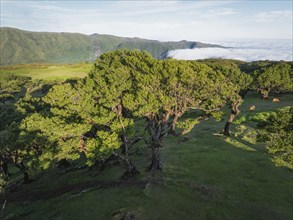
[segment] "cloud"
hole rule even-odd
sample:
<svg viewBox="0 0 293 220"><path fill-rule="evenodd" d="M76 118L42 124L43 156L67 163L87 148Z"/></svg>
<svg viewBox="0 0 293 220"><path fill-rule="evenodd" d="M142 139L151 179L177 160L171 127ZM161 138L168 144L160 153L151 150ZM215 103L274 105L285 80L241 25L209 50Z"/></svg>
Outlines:
<svg viewBox="0 0 293 220"><path fill-rule="evenodd" d="M204 16L207 17L214 17L223 16L232 15L236 14L236 10L232 8L219 8L221 9L208 10L208 13Z"/></svg>
<svg viewBox="0 0 293 220"><path fill-rule="evenodd" d="M292 49L292 45L289 41L285 41L279 40L282 42L277 42L273 44L268 42L261 43L259 42L235 42L225 43L226 46L233 45L235 48L201 48L189 49L175 50L169 51L167 56L175 59L184 60L193 60L211 58L236 59L245 61L268 60L282 60L291 61L293 60Z"/></svg>
<svg viewBox="0 0 293 220"><path fill-rule="evenodd" d="M284 10L282 11L276 11L260 12L256 14L255 15L256 21L263 22L273 21L277 20L286 19L290 19L292 22L292 14L293 14L291 10Z"/></svg>

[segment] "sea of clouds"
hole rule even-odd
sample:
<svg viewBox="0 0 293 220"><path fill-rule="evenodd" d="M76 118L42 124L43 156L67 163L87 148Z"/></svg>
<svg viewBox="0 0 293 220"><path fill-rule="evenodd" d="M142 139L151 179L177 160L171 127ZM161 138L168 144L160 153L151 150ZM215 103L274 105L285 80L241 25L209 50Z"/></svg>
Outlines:
<svg viewBox="0 0 293 220"><path fill-rule="evenodd" d="M231 40L215 41L210 43L217 44L228 48L201 48L187 49L173 50L168 52L167 57L171 57L175 59L184 60L193 60L209 58L213 58L234 59L246 61L267 60L278 60L293 61L293 44L291 40L283 40L285 39L277 40L269 40Z"/></svg>

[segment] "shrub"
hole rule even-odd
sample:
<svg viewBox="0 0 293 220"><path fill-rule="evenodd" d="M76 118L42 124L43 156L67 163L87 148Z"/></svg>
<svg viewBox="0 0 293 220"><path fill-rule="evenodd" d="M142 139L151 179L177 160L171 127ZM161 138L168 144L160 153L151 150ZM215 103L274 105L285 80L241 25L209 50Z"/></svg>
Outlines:
<svg viewBox="0 0 293 220"><path fill-rule="evenodd" d="M252 122L262 122L267 120L269 116L276 113L273 112L262 112L258 113L254 114L256 115L250 116L248 120Z"/></svg>
<svg viewBox="0 0 293 220"><path fill-rule="evenodd" d="M261 121L256 125L260 130L257 136L257 141L267 143L266 151L271 157L275 164L279 166L285 166L293 169L293 107L286 107L279 110L275 113L272 113L265 121Z"/></svg>

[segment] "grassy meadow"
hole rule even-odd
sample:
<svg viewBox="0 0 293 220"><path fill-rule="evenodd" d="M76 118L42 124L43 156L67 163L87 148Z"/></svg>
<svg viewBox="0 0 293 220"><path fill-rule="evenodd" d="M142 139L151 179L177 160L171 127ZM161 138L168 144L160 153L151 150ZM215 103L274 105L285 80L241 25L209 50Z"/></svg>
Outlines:
<svg viewBox="0 0 293 220"><path fill-rule="evenodd" d="M38 80L55 81L53 80L62 81L71 78L81 78L87 75L87 74L91 69L93 64L91 63L81 63L77 64L24 64L8 66L1 66L0 69L0 74L5 74L9 73L21 76L31 77L34 80Z"/></svg>
<svg viewBox="0 0 293 220"><path fill-rule="evenodd" d="M114 165L103 171L96 169L89 170L88 168L68 171L52 169L41 175L30 184L25 185L8 194L9 198L2 216L7 219L28 219L32 220L51 219L99 219L103 220L110 219L137 219L180 220L184 219L235 220L293 220L293 171L285 167L277 167L265 152L265 145L254 142L252 128L256 125L251 122L244 122L241 126L247 129L241 129L237 124L232 127L233 135L228 138L222 136L214 135L223 128L225 121L217 122L211 119L202 122L186 135L184 139L170 136L166 139L165 146L161 149L163 162L163 170L152 175L146 171L145 166L150 153L143 143L136 144L132 149L134 161L141 173L139 176L123 181L120 176L125 168L120 165ZM276 103L262 100L259 95L249 95L241 107L242 115L252 115L258 112L274 110L285 106L292 105L292 95L278 96L282 102ZM249 106L256 105L256 112L249 112ZM192 112L185 116L192 117ZM0 198L1 205L5 202Z"/></svg>

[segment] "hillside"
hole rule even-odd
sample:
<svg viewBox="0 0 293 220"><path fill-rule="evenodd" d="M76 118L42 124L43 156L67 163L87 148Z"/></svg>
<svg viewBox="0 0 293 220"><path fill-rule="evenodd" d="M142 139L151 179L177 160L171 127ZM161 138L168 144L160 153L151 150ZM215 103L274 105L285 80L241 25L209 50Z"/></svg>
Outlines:
<svg viewBox="0 0 293 220"><path fill-rule="evenodd" d="M139 176L124 181L119 177L125 168L121 165L110 166L103 172L97 168L91 170L87 169L53 169L38 177L32 183L20 186L13 192L6 194L6 198L0 197L0 206L7 200L6 207L3 212L3 218L22 219L126 219L171 219L175 220L186 219L223 220L221 219L261 220L292 219L292 171L283 167L276 167L265 153L264 145L251 143L246 134L237 129L233 130L238 137L226 138L212 135L223 127L224 123L207 120L195 127L186 137L186 141L182 142L178 138L171 136L166 140L166 148L162 148L163 171L154 176L145 171L145 164L148 153L148 149L142 144L135 145L132 152L135 156L135 162L141 172ZM242 115L253 115L259 112L273 110L291 104L292 96L290 95L281 97L283 102L276 103L260 100L258 96L250 95L241 107ZM249 113L249 105L258 103L258 112ZM22 177L17 169L12 169L13 176L19 174L18 179ZM251 123L244 124L250 129Z"/></svg>
<svg viewBox="0 0 293 220"><path fill-rule="evenodd" d="M109 35L96 34L88 35L77 33L65 33L33 32L4 27L0 29L1 50L0 65L24 64L29 63L76 63L80 62L93 61L100 55L105 52L123 48L128 49L137 49L149 51L155 58L162 58L168 50L193 48L214 47L220 47L219 45L215 45L196 42L185 41L175 42L162 42L154 40L149 40L137 38L128 38Z"/></svg>

